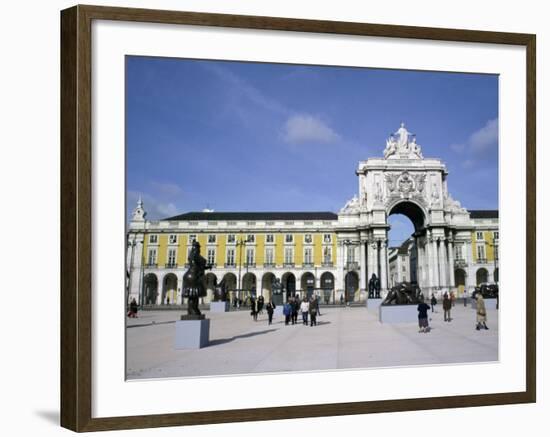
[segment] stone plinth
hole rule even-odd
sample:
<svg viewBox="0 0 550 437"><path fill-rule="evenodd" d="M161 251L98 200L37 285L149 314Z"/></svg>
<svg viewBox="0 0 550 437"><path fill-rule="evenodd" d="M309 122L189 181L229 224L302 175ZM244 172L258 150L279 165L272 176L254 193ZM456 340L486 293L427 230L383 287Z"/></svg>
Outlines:
<svg viewBox="0 0 550 437"><path fill-rule="evenodd" d="M418 323L418 312L416 303L411 305L379 305L379 323Z"/></svg>
<svg viewBox="0 0 550 437"><path fill-rule="evenodd" d="M199 349L205 347L209 344L209 335L210 319L201 319L199 320L184 320L176 321L176 328L174 346L175 349Z"/></svg>
<svg viewBox="0 0 550 437"><path fill-rule="evenodd" d="M219 313L228 312L229 310L229 302L227 301L218 301L214 302L210 302L210 311L214 313Z"/></svg>
<svg viewBox="0 0 550 437"><path fill-rule="evenodd" d="M372 311L378 311L379 308L383 300L382 298L368 298L366 301L366 306L367 310Z"/></svg>
<svg viewBox="0 0 550 437"><path fill-rule="evenodd" d="M484 299L486 310L496 310L497 308L497 299L495 298L486 298ZM476 309L477 311L477 301L473 299L471 301L471 305L472 309Z"/></svg>

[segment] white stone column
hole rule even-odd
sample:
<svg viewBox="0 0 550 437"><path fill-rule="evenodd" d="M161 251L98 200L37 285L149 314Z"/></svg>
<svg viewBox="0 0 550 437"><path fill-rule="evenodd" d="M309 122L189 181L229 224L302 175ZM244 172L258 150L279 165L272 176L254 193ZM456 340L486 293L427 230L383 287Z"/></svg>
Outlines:
<svg viewBox="0 0 550 437"><path fill-rule="evenodd" d="M183 304L182 300L183 290L183 273L178 275L176 272L177 279L177 283L176 298L175 303L179 305L179 304Z"/></svg>
<svg viewBox="0 0 550 437"><path fill-rule="evenodd" d="M432 263L434 271L434 286L436 287L440 287L440 269L439 262L440 262L438 242L436 238L433 238L432 243L432 247L433 259Z"/></svg>
<svg viewBox="0 0 550 437"><path fill-rule="evenodd" d="M475 265L473 264L472 249L472 245L471 241L467 241L464 245L465 246L467 267L466 270L467 274L466 281L466 288L470 294L475 286L476 279L475 274Z"/></svg>
<svg viewBox="0 0 550 437"><path fill-rule="evenodd" d="M425 241L424 252L425 250L425 261L426 281L427 287L430 293L430 295L433 290L434 284L435 283L434 279L433 264L433 255L432 253L433 249L431 239L431 232L426 234Z"/></svg>
<svg viewBox="0 0 550 437"><path fill-rule="evenodd" d="M359 245L360 255L360 277L359 284L360 292L363 293L366 289L366 283L367 285L366 277L367 273L366 256L366 248L365 241L361 240Z"/></svg>
<svg viewBox="0 0 550 437"><path fill-rule="evenodd" d="M380 271L381 269L380 275L381 291L387 291L387 250L386 245L387 245L385 241L380 241Z"/></svg>
<svg viewBox="0 0 550 437"><path fill-rule="evenodd" d="M449 287L452 288L456 287L455 277L454 260L454 244L452 239L448 239L447 242L447 250L449 266Z"/></svg>

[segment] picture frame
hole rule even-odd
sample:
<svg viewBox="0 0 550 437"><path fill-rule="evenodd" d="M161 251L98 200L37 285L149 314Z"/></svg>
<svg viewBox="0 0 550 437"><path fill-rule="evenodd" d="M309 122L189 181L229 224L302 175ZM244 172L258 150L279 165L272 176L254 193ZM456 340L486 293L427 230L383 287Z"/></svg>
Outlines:
<svg viewBox="0 0 550 437"><path fill-rule="evenodd" d="M536 35L484 31L419 27L267 17L90 6L78 6L61 11L61 279L61 426L78 432L266 420L449 408L527 403L536 401L536 131ZM376 37L398 39L490 44L523 47L526 52L525 77L526 120L525 181L526 211L521 211L526 221L525 248L525 391L395 399L358 402L340 402L299 405L158 414L141 414L111 417L94 417L92 413L94 373L92 314L93 308L93 218L92 211L93 195L92 174L93 170L92 141L93 134L92 55L93 48L92 23L98 20L121 22L198 26L205 28L252 29L262 31L296 32L303 34L352 35L359 38Z"/></svg>

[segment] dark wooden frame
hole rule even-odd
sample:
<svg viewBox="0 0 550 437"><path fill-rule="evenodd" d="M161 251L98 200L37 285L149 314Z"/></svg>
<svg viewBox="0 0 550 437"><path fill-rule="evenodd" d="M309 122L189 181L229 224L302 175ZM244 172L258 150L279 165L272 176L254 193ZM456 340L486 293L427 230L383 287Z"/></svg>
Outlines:
<svg viewBox="0 0 550 437"><path fill-rule="evenodd" d="M511 33L296 19L88 6L77 6L61 11L61 334L61 425L77 432L168 426L358 414L536 402L536 148L536 78L535 73L536 35ZM91 418L92 393L91 270L92 229L91 200L91 28L92 20L115 20L126 21L322 33L516 45L526 47L527 106L526 129L527 186L526 281L527 316L526 329L526 391L519 392L393 400L278 407L204 412L97 418Z"/></svg>

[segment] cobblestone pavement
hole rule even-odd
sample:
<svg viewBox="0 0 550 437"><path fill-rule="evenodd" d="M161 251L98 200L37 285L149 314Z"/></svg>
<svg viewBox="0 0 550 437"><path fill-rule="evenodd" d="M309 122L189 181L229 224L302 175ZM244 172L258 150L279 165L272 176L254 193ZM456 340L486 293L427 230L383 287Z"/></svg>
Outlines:
<svg viewBox="0 0 550 437"><path fill-rule="evenodd" d="M382 324L378 322L378 313L370 312L365 307L322 308L317 327L302 326L300 316L298 325L285 325L279 317L269 327L265 311L255 323L248 311L221 313L204 312L210 320L210 345L200 350L174 350L175 321L179 319L182 311L141 311L138 319L127 319L127 379L242 374L266 372L286 372L315 370L478 362L498 361L498 311L488 311L488 331L475 331L475 310L458 304L452 309L452 322L444 322L442 308L431 314L431 333L419 333L417 324Z"/></svg>

